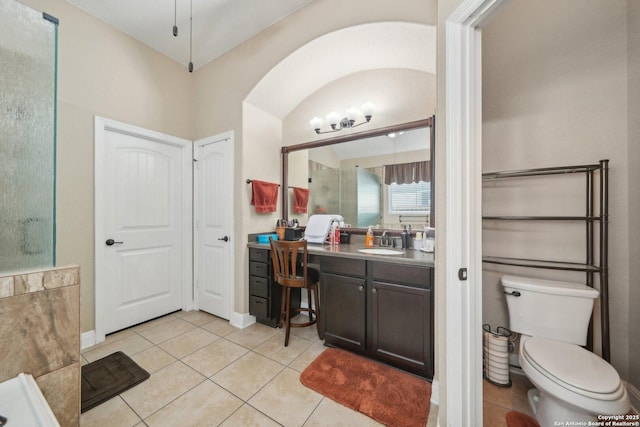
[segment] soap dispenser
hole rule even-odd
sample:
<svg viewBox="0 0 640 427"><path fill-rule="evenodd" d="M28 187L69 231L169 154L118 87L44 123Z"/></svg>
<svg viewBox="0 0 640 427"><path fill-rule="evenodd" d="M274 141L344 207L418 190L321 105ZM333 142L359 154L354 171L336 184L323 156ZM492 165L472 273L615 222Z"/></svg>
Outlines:
<svg viewBox="0 0 640 427"><path fill-rule="evenodd" d="M374 245L374 237L373 233L372 228L370 225L366 234L365 241L365 246L368 247L373 247Z"/></svg>

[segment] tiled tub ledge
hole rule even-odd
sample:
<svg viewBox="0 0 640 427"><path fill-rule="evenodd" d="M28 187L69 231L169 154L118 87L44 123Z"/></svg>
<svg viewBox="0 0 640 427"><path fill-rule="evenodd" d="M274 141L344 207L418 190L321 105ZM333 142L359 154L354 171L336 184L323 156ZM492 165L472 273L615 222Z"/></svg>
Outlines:
<svg viewBox="0 0 640 427"><path fill-rule="evenodd" d="M79 308L80 294L79 266L64 266L54 268L0 275L0 342L8 343L0 354L0 382L14 377L22 372L31 374L35 379L61 426L78 426L80 409L80 312Z"/></svg>
<svg viewBox="0 0 640 427"><path fill-rule="evenodd" d="M79 266L64 266L40 271L12 273L8 275L0 275L0 298L10 297L44 290L76 285L79 284Z"/></svg>

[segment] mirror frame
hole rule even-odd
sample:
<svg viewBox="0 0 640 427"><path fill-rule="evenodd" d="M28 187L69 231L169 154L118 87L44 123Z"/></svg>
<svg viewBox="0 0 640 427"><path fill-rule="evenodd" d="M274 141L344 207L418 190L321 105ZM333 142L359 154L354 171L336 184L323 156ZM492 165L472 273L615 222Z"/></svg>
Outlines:
<svg viewBox="0 0 640 427"><path fill-rule="evenodd" d="M285 220L288 220L289 197L288 188L288 154L292 152L308 149L327 146L355 140L384 135L390 133L426 127L430 127L430 158L432 159L431 178L431 210L429 223L430 227L435 227L435 199L434 195L435 165L433 161L435 152L435 115L424 119L405 123L371 130L343 135L325 139L287 146L281 147L282 161L282 215Z"/></svg>

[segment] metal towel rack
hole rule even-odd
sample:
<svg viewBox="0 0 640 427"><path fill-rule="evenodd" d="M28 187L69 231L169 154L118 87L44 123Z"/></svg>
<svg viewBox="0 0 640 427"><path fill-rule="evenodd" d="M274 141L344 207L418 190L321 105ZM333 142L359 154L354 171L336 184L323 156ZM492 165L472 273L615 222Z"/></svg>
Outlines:
<svg viewBox="0 0 640 427"><path fill-rule="evenodd" d="M586 272L586 286L594 287L594 276L598 274L600 287L600 299L602 354L603 360L610 361L610 342L608 280L608 169L609 160L600 160L598 164L530 169L487 173L483 174L483 181L512 178L585 173L586 177L586 207L584 216L482 216L487 220L518 221L584 221L586 225L586 259L584 263L565 262L552 260L529 259L502 257L483 257L483 262L511 266L569 271ZM599 215L594 214L595 193L594 176L597 171L599 176L598 200L599 204ZM597 264L595 258L595 238L594 223L599 223L599 259ZM589 350L593 345L593 313L588 343Z"/></svg>
<svg viewBox="0 0 640 427"><path fill-rule="evenodd" d="M246 179L246 184L249 184L253 182L253 180L251 179ZM280 184L277 185L280 187Z"/></svg>

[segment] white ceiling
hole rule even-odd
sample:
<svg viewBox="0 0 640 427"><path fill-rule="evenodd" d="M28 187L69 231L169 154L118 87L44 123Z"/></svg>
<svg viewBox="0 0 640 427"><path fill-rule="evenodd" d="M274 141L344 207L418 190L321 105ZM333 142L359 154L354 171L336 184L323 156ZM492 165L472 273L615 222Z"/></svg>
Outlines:
<svg viewBox="0 0 640 427"><path fill-rule="evenodd" d="M193 35L192 60L195 70L272 25L313 0L193 0ZM126 33L187 67L190 56L190 27L189 23L191 0L132 0L128 1L116 0L67 0L108 24ZM178 37L173 36L174 15L177 19Z"/></svg>

